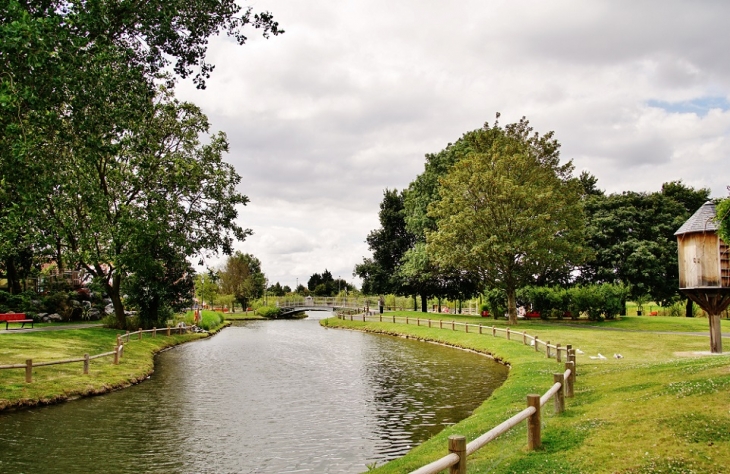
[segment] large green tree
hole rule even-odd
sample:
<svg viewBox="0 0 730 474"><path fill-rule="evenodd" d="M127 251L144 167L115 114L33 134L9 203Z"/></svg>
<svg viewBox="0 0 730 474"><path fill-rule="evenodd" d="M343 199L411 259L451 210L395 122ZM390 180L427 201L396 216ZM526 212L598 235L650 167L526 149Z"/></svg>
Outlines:
<svg viewBox="0 0 730 474"><path fill-rule="evenodd" d="M405 253L412 247L415 241L415 237L406 227L404 201L404 193L386 189L380 207L379 218L381 228L371 231L366 240L369 248L372 252L372 257L363 259L361 264L356 265L354 273L363 279L362 290L364 294L402 294L404 283L399 276L398 271Z"/></svg>
<svg viewBox="0 0 730 474"><path fill-rule="evenodd" d="M592 250L592 257L581 267L579 280L588 283L623 283L629 286L631 298L644 298L647 294L655 301L665 304L679 298L677 244L674 232L709 198L709 189L695 189L677 181L663 184L661 191L652 193L626 192L608 195L594 194L584 200L586 216L586 231L587 243Z"/></svg>
<svg viewBox="0 0 730 474"><path fill-rule="evenodd" d="M227 294L232 294L245 311L250 300L263 296L266 283L266 278L261 269L261 264L260 260L250 254L244 254L238 251L234 254L229 256L223 269L219 272L222 291Z"/></svg>
<svg viewBox="0 0 730 474"><path fill-rule="evenodd" d="M572 163L560 164L558 143L551 132L543 136L533 132L526 119L502 128L488 126L464 136L469 151L466 156L455 163L445 177L440 180L439 199L429 206L428 216L436 222L437 230L427 233L428 250L438 265L476 274L486 286L505 288L510 322L516 324L516 289L547 273L557 271L567 274L584 259L583 235L584 221L580 199L582 184L572 176Z"/></svg>

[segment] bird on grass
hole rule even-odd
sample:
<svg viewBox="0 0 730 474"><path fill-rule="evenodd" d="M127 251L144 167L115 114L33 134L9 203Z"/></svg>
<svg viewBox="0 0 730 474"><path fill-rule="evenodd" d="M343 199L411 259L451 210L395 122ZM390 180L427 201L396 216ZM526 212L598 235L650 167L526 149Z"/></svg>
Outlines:
<svg viewBox="0 0 730 474"><path fill-rule="evenodd" d="M590 356L590 359L597 360L606 360L607 358L601 354L599 353L598 352L597 356Z"/></svg>

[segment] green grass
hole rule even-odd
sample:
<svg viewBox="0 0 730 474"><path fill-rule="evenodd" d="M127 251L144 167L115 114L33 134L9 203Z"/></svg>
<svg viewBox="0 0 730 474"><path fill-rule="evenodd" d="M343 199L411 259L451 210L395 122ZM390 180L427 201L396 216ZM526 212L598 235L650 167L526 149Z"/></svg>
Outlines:
<svg viewBox="0 0 730 474"><path fill-rule="evenodd" d="M125 345L124 356L119 365L113 365L113 356L91 360L89 375L82 375L83 362L33 368L33 383L25 383L25 369L10 369L0 370L0 409L16 406L33 405L39 403L50 403L80 396L102 393L140 381L153 371L153 355L164 348L206 336L199 334L164 336L164 330L160 330L157 337L153 338L150 334L144 334L141 341L134 337ZM85 352L91 355L112 351L117 337L122 331L100 328L74 330L35 332L0 335L0 365L23 364L27 358L39 362L82 357Z"/></svg>
<svg viewBox="0 0 730 474"><path fill-rule="evenodd" d="M262 316L255 314L255 311L248 311L250 312L226 313L224 316L226 321L234 321L255 320L260 320L267 319Z"/></svg>
<svg viewBox="0 0 730 474"><path fill-rule="evenodd" d="M571 344L585 352L578 356L578 375L575 398L566 400L566 413L555 415L550 401L543 409L543 449L533 452L526 451L526 431L523 423L468 458L469 472L524 473L725 473L730 456L730 358L726 355L701 357L694 353L709 351L709 337L655 333L658 332L708 332L707 318L631 317L590 325L657 332L605 331L588 325L570 326L570 321L521 321L515 329L554 343ZM464 434L469 441L492 428L523 408L527 393L544 393L552 383L552 373L563 371L562 365L522 344L519 336L507 342L502 334L495 339L488 330L482 335L447 329L416 327L414 318L411 325L349 321L327 320L328 326L403 334L491 353L511 365L510 378L472 416L445 430L400 459L391 462L373 471L380 473L409 472L446 454L447 437L452 434ZM505 326L506 321L451 315L427 315L432 319L467 321L477 324ZM592 360L588 357L601 352L608 360ZM623 359L612 359L613 353L622 353ZM412 317L416 313L400 313Z"/></svg>

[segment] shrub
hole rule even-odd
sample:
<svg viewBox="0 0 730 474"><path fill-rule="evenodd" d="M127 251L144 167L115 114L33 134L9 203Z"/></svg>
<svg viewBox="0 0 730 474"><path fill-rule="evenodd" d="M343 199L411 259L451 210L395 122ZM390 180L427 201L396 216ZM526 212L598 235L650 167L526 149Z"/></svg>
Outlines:
<svg viewBox="0 0 730 474"><path fill-rule="evenodd" d="M268 318L274 318L279 316L281 311L279 307L264 306L260 306L256 311L258 315Z"/></svg>

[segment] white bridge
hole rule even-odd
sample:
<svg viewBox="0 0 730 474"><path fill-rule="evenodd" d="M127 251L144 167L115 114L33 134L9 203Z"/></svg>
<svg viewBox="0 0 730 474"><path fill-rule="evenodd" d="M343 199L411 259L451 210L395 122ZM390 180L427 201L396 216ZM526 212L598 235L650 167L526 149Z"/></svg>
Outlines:
<svg viewBox="0 0 730 474"><path fill-rule="evenodd" d="M280 316L284 316L300 312L309 311L327 311L334 312L338 311L353 312L365 312L378 310L378 298L352 297L309 297L286 297L276 298L276 305L281 311Z"/></svg>

